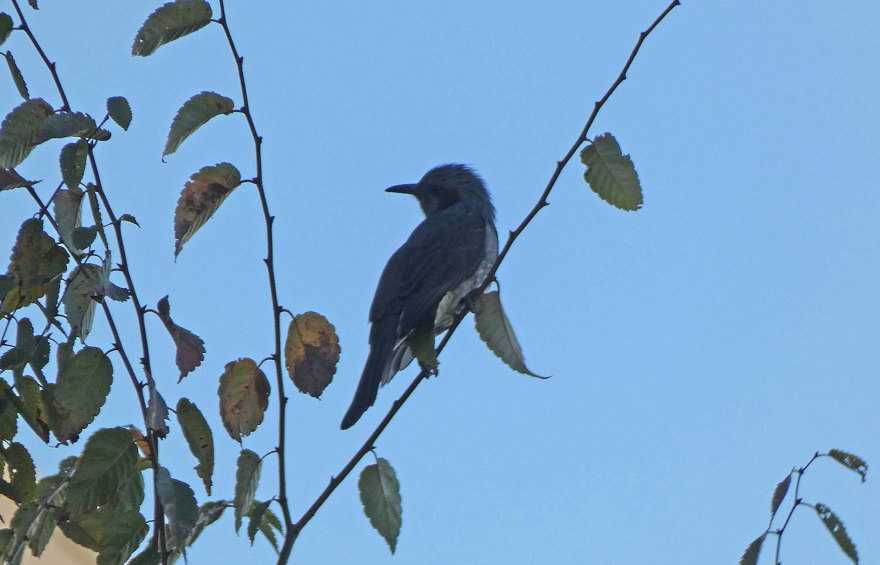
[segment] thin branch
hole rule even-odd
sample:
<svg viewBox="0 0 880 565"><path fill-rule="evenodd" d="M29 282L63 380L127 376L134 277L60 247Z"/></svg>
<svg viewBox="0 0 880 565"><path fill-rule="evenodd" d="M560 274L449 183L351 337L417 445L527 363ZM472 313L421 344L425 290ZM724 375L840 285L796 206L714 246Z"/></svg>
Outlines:
<svg viewBox="0 0 880 565"><path fill-rule="evenodd" d="M128 266L123 236L117 219L103 189L92 145L88 144L88 157L95 180L97 191L114 226L121 259L121 265L137 316L141 339L143 355L141 360L148 382L152 382L148 341L143 312ZM154 540L160 551L163 565L167 565L168 555L165 540L164 513L158 495L157 481L159 465L159 440L147 425L147 437L152 449L153 482L155 499L154 512ZM17 0L11 0L21 22L21 27L26 33L34 47L49 70L63 103L62 109L70 111L71 107L57 71L56 64L50 60L30 28ZM147 421L146 406L142 388L136 386L138 400L143 408L145 426ZM138 383L126 354L123 359L132 382ZM111 327L116 328L108 307L104 303L104 312ZM49 218L48 208L37 198L42 212ZM120 339L116 337L116 345L122 355L123 351ZM53 218L51 222L57 231L57 224ZM31 188L30 193L36 197L36 192Z"/></svg>
<svg viewBox="0 0 880 565"><path fill-rule="evenodd" d="M827 455L816 451L806 465L793 471L797 476L793 498L793 503L782 526L775 530L771 531L772 522L773 516L765 534L773 533L777 535L774 563L777 565L782 565L780 560L782 537L791 520L796 509L800 506L813 506L804 502L799 496L801 480L804 474L813 463L821 457Z"/></svg>
<svg viewBox="0 0 880 565"><path fill-rule="evenodd" d="M285 532L285 541L279 553L278 563L284 563L288 561L295 537L292 535L293 525L287 496L285 444L287 398L285 392L285 385L281 365L281 326L280 317L282 310L279 304L274 263L274 251L273 230L274 216L271 215L263 182L262 159L262 138L258 133L250 107L244 69L244 58L239 54L228 23L224 0L219 0L221 14L217 22L221 25L236 64L243 104L241 110L246 120L253 139L256 165L256 175L252 182L256 186L264 218L266 237L266 256L264 260L267 271L271 299L274 339L274 363L279 402L278 441L278 475L279 489L277 498L282 510Z"/></svg>
<svg viewBox="0 0 880 565"><path fill-rule="evenodd" d="M511 232L501 252L478 292L483 292L492 282L498 269L515 241L541 210L548 205L547 199L554 187L562 171L586 139L589 131L599 112L606 102L624 80L628 71L646 38L673 9L680 4L680 0L673 0L645 31L641 32L638 39L620 73L601 99L595 103L592 111L579 135L561 160L557 162L555 170L535 205L518 226ZM427 378L428 372L422 370L415 378L400 397L395 401L387 414L354 455L331 481L318 497L295 524L293 530L286 535L296 537L334 491L367 453L371 451L375 442L421 382ZM445 347L467 312L463 311L458 314L452 326L442 339L436 351L438 355Z"/></svg>

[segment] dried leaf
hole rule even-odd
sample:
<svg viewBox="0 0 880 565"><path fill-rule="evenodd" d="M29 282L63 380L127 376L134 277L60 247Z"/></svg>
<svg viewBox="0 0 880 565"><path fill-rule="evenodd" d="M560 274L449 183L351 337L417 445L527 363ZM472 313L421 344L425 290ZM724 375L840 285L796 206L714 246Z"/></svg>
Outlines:
<svg viewBox="0 0 880 565"><path fill-rule="evenodd" d="M100 289L103 277L103 271L101 266L87 263L83 263L76 267L68 281L63 300L66 316L74 335L85 341L91 330L97 301L103 297Z"/></svg>
<svg viewBox="0 0 880 565"><path fill-rule="evenodd" d="M0 191L5 190L32 186L39 181L33 181L27 180L22 177L13 169L0 168Z"/></svg>
<svg viewBox="0 0 880 565"><path fill-rule="evenodd" d="M156 388L155 383L151 382L149 386L149 398L147 410L147 425L149 430L151 430L160 438L166 437L169 431L166 422L169 418L169 414L167 406L163 398Z"/></svg>
<svg viewBox="0 0 880 565"><path fill-rule="evenodd" d="M220 163L216 165L204 167L192 175L181 193L175 212L175 258L181 251L183 246L211 217L230 193L241 183L241 177L239 171L232 165L228 163Z"/></svg>
<svg viewBox="0 0 880 565"><path fill-rule="evenodd" d="M295 317L290 323L285 348L285 360L288 373L300 392L319 398L322 393L332 380L341 352L334 326L321 314L314 312L306 312Z"/></svg>
<svg viewBox="0 0 880 565"><path fill-rule="evenodd" d="M160 46L186 35L194 32L209 24L212 18L212 12L210 4L204 0L178 0L163 5L153 12L144 23L137 34L132 47L132 56L147 56L155 52Z"/></svg>
<svg viewBox="0 0 880 565"><path fill-rule="evenodd" d="M636 170L629 155L623 155L618 143L612 134L606 133L597 137L581 153L581 160L587 167L584 177L592 190L604 200L617 208L628 211L638 210L643 204L642 190Z"/></svg>
<svg viewBox="0 0 880 565"><path fill-rule="evenodd" d="M198 475L203 481L207 494L211 495L212 479L214 467L214 445L212 432L205 418L197 406L185 398L181 398L176 407L176 416L191 451L199 463L195 468Z"/></svg>
<svg viewBox="0 0 880 565"><path fill-rule="evenodd" d="M19 93L24 100L28 100L30 97L27 85L21 72L11 52L8 51L4 54L14 82Z"/></svg>
<svg viewBox="0 0 880 565"><path fill-rule="evenodd" d="M106 105L108 114L113 121L119 125L122 129L127 131L132 120L132 113L130 105L126 98L119 96L115 96L107 99Z"/></svg>
<svg viewBox="0 0 880 565"><path fill-rule="evenodd" d="M264 414L267 408L270 389L269 381L253 359L244 358L227 364L223 374L220 378L220 384L218 392L220 400L220 414L225 427L231 437L237 441L253 432L263 420Z"/></svg>
<svg viewBox="0 0 880 565"><path fill-rule="evenodd" d="M0 167L13 168L19 164L29 155L36 143L43 123L53 112L52 107L41 98L35 98L26 101L11 111L4 119L0 128Z"/></svg>
<svg viewBox="0 0 880 565"><path fill-rule="evenodd" d="M178 111L172 122L163 153L163 157L174 153L182 143L187 138L211 119L219 115L231 113L235 107L233 100L229 98L210 91L204 91L187 100Z"/></svg>
<svg viewBox="0 0 880 565"><path fill-rule="evenodd" d="M513 369L518 372L541 379L548 378L533 373L527 368L522 350L514 331L504 311L498 291L492 291L483 294L476 298L474 305L476 328L480 336L492 352Z"/></svg>
<svg viewBox="0 0 880 565"><path fill-rule="evenodd" d="M65 189L58 190L53 200L54 213L58 227L59 234L62 240L72 252L78 255L82 255L82 249L75 244L73 236L75 230L81 226L81 207L84 194L79 188L75 187L69 190Z"/></svg>
<svg viewBox="0 0 880 565"><path fill-rule="evenodd" d="M128 427L132 438L141 453L145 458L150 459L152 458L152 449L148 440L140 430L136 426L130 425Z"/></svg>
<svg viewBox="0 0 880 565"><path fill-rule="evenodd" d="M179 382L202 363L204 359L205 349L203 340L195 334L188 330L177 325L170 316L170 304L167 295L158 302L157 309L159 316L176 345L176 364L180 371Z"/></svg>
<svg viewBox="0 0 880 565"><path fill-rule="evenodd" d="M262 462L258 455L252 451L247 449L243 449L240 454L237 463L234 505L235 509L235 531L238 532L243 518L251 508L260 479L261 467Z"/></svg>
<svg viewBox="0 0 880 565"><path fill-rule="evenodd" d="M828 454L831 457L846 467L859 474L863 483L866 479L866 475L868 468L868 466L866 462L858 456L838 449L831 449Z"/></svg>
<svg viewBox="0 0 880 565"><path fill-rule="evenodd" d="M385 458L378 458L376 463L369 465L363 469L359 479L359 486L360 496L365 513L372 525L387 542L393 555L395 551L402 523L402 510L400 492L400 485L393 467Z"/></svg>
<svg viewBox="0 0 880 565"><path fill-rule="evenodd" d="M815 511L835 540L841 549L854 563L859 564L858 552L853 542L849 536L842 522L836 514L829 508L818 502L815 506Z"/></svg>

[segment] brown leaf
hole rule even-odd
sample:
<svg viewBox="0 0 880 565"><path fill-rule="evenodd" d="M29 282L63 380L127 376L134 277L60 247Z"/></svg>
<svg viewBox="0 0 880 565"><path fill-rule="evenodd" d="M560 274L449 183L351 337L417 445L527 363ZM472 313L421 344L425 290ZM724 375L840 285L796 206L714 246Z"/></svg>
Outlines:
<svg viewBox="0 0 880 565"><path fill-rule="evenodd" d="M143 434L136 426L130 425L128 428L135 443L145 458L151 458L152 454L151 447L147 439Z"/></svg>
<svg viewBox="0 0 880 565"><path fill-rule="evenodd" d="M176 364L180 371L179 382L187 375L201 365L205 352L204 341L194 333L177 325L170 316L170 304L167 295L158 302L157 310L162 321L177 347L176 358Z"/></svg>
<svg viewBox="0 0 880 565"><path fill-rule="evenodd" d="M204 167L194 174L186 184L179 198L175 212L175 257L180 253L184 244L207 222L229 194L241 183L241 177L239 171L232 165L228 163L220 163L216 165Z"/></svg>
<svg viewBox="0 0 880 565"><path fill-rule="evenodd" d="M0 190L4 190L32 186L39 181L33 181L27 180L22 177L13 169L0 168Z"/></svg>
<svg viewBox="0 0 880 565"><path fill-rule="evenodd" d="M334 326L321 314L314 312L306 312L295 317L290 323L285 348L285 356L287 371L297 388L302 392L318 398L330 383L335 373L341 350Z"/></svg>
<svg viewBox="0 0 880 565"><path fill-rule="evenodd" d="M264 373L260 370L255 361L249 358L244 358L226 364L225 371L221 377L218 393L220 400L220 413L225 428L233 439L240 442L242 436L246 436L253 432L263 420L264 414L268 406L268 399L270 392L270 385Z"/></svg>

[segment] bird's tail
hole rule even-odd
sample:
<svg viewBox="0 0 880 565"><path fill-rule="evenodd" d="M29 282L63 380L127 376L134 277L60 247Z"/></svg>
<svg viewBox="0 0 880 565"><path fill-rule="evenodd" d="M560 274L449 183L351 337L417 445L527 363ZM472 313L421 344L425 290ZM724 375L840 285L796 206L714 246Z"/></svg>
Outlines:
<svg viewBox="0 0 880 565"><path fill-rule="evenodd" d="M390 319L378 320L371 327L370 352L352 402L341 423L341 429L347 429L354 425L368 408L374 404L379 386L386 366L395 344L397 331L397 320L392 317Z"/></svg>

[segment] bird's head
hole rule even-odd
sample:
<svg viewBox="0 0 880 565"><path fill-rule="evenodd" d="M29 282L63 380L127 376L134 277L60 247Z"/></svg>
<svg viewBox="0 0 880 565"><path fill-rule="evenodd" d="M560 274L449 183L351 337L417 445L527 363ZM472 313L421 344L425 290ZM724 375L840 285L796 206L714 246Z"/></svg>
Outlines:
<svg viewBox="0 0 880 565"><path fill-rule="evenodd" d="M494 208L489 194L482 179L469 167L459 164L448 164L436 167L427 172L418 183L398 185L387 188L386 192L409 194L416 197L426 216L429 216L459 202L463 202L473 207L485 215L487 220L494 221Z"/></svg>

